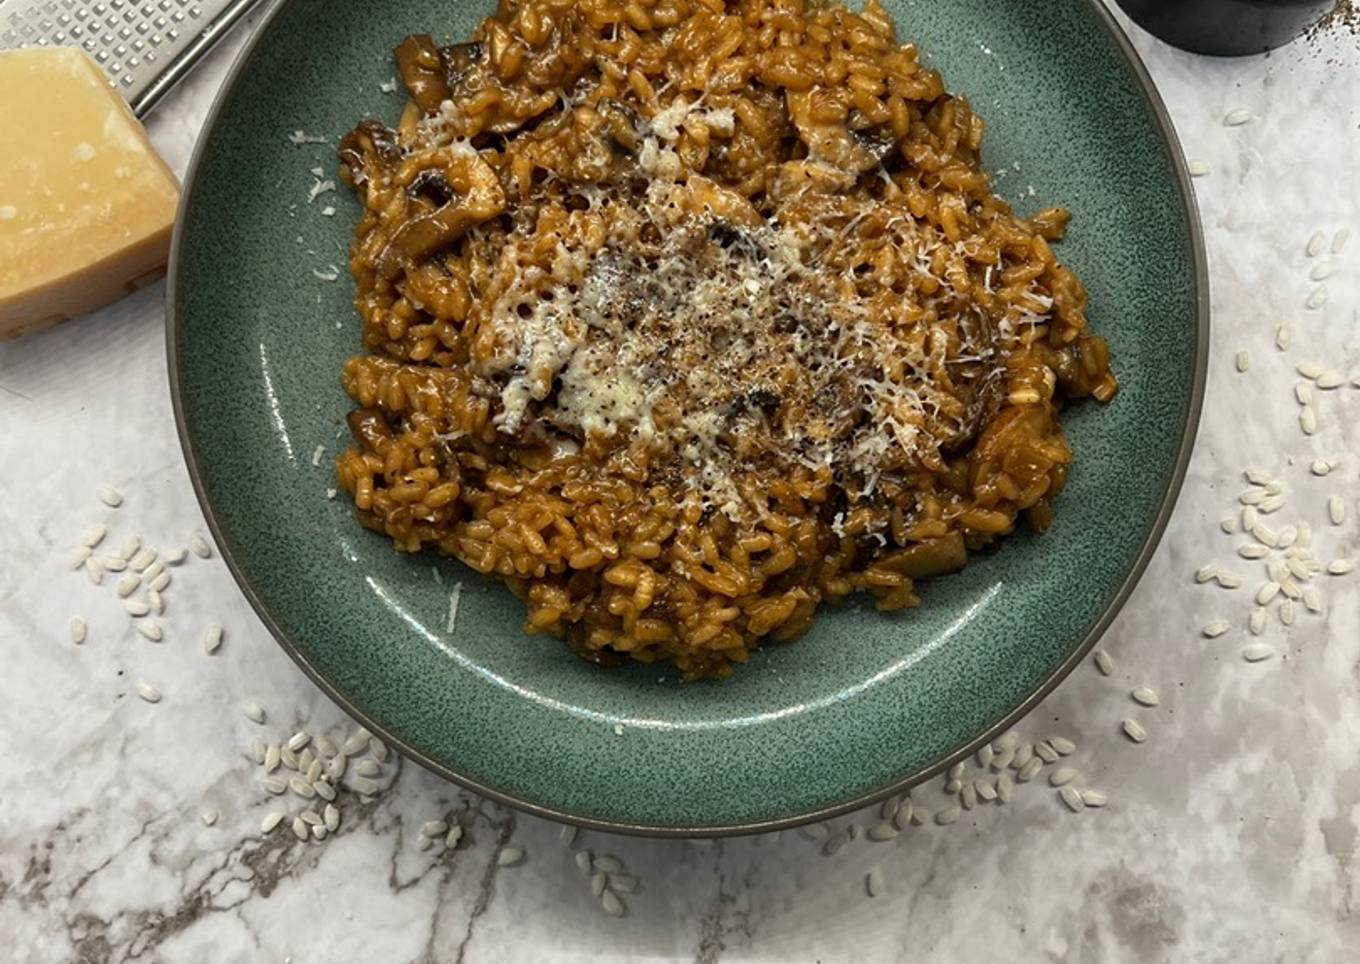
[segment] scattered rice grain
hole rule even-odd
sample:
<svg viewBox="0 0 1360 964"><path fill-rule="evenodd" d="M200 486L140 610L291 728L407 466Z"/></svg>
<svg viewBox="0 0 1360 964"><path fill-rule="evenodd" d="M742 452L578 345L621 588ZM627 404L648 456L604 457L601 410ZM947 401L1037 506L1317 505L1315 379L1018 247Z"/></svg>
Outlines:
<svg viewBox="0 0 1360 964"><path fill-rule="evenodd" d="M1202 629L1202 634L1208 638L1215 638L1224 634L1231 628L1231 624L1227 620L1221 619L1217 619L1205 625Z"/></svg>
<svg viewBox="0 0 1360 964"><path fill-rule="evenodd" d="M71 618L69 622L69 637L72 643L78 645L84 643L87 637L88 628L86 622L80 617L76 616Z"/></svg>
<svg viewBox="0 0 1360 964"><path fill-rule="evenodd" d="M1068 809L1074 813L1080 812L1085 809L1085 804L1079 791L1072 787L1064 786L1059 791L1059 796Z"/></svg>
<svg viewBox="0 0 1360 964"><path fill-rule="evenodd" d="M959 818L961 814L960 808L955 805L951 805L936 813L934 819L936 824L940 826L947 826L956 822Z"/></svg>
<svg viewBox="0 0 1360 964"><path fill-rule="evenodd" d="M1275 655L1274 649L1268 644L1259 641L1248 646L1241 652L1245 661L1252 662L1259 662L1270 658Z"/></svg>
<svg viewBox="0 0 1360 964"><path fill-rule="evenodd" d="M158 703L162 697L161 691L154 685L140 680L136 685L136 690L139 697L143 700L149 703Z"/></svg>
<svg viewBox="0 0 1360 964"><path fill-rule="evenodd" d="M362 795L369 796L376 795L381 789L380 785L375 781L365 777L352 775L350 778L350 785L354 790Z"/></svg>
<svg viewBox="0 0 1360 964"><path fill-rule="evenodd" d="M914 813L914 805L910 799L905 799L894 815L892 819L893 824L900 830L906 830L911 824Z"/></svg>
<svg viewBox="0 0 1360 964"><path fill-rule="evenodd" d="M313 799L316 795L315 788L301 776L294 776L288 779L288 786L290 790L299 796L305 799Z"/></svg>
<svg viewBox="0 0 1360 964"><path fill-rule="evenodd" d="M195 532L191 536L188 542L188 548L194 555L202 559L206 559L212 556L212 550L210 544L207 540L201 533Z"/></svg>
<svg viewBox="0 0 1360 964"><path fill-rule="evenodd" d="M608 883L610 888L618 892L633 894L637 889L639 881L637 877L629 874L612 874L608 876Z"/></svg>
<svg viewBox="0 0 1360 964"><path fill-rule="evenodd" d="M123 501L123 496L116 488L106 483L98 486L96 490L96 494L98 499L107 506L111 508L116 508L120 507Z"/></svg>
<svg viewBox="0 0 1360 964"><path fill-rule="evenodd" d="M1049 779L1050 785L1054 787L1062 787L1069 783L1079 775L1077 770L1072 767L1064 766L1056 769L1051 775Z"/></svg>
<svg viewBox="0 0 1360 964"><path fill-rule="evenodd" d="M343 753L332 758L327 766L327 774L329 779L333 782L338 782L344 776L347 766L347 758Z"/></svg>
<svg viewBox="0 0 1360 964"><path fill-rule="evenodd" d="M1129 739L1136 743L1143 743L1147 738L1147 731L1135 720L1127 718L1122 721L1122 730Z"/></svg>

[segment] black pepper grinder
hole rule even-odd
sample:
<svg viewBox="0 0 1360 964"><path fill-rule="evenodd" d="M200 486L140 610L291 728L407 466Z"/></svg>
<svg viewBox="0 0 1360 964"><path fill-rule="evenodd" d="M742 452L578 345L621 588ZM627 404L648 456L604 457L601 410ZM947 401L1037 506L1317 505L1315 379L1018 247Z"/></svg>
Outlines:
<svg viewBox="0 0 1360 964"><path fill-rule="evenodd" d="M1170 44L1191 52L1223 56L1234 56L1260 53L1287 43L1320 18L1336 0L1117 0L1125 12L1144 29Z"/></svg>

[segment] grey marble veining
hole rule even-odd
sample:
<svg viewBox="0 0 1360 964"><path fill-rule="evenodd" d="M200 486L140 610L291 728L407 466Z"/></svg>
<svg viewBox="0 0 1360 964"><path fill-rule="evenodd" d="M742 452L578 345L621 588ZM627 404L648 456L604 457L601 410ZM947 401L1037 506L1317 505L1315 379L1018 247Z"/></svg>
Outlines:
<svg viewBox="0 0 1360 964"><path fill-rule="evenodd" d="M1273 612L1265 636L1281 656L1253 666L1240 659L1249 593L1194 585L1190 573L1208 560L1251 574L1217 524L1235 511L1244 466L1259 466L1284 482L1288 501L1271 526L1309 521L1321 558L1357 554L1360 391L1317 392L1318 433L1306 438L1298 428L1293 365L1310 358L1360 376L1360 54L1353 34L1334 35L1257 58L1216 61L1184 56L1134 32L1191 156L1212 167L1196 184L1208 241L1213 293L1213 353L1205 418L1186 489L1157 558L1103 644L1117 664L1111 679L1084 665L1019 728L1027 737L1069 736L1082 785L1109 793L1105 809L1070 815L1045 783L1021 785L1009 806L981 806L950 827L915 827L889 843L851 842L832 858L800 834L705 843L580 836L576 846L617 855L642 882L622 920L604 915L554 826L484 802L412 766L387 766L394 787L367 806L347 798L341 830L321 845L299 845L284 827L262 839L257 823L272 806L246 750L254 739L282 740L301 725L342 740L351 725L266 636L217 558L175 569L163 646L138 639L111 592L65 570L66 551L89 523L109 518L116 543L135 529L157 545L178 545L200 522L174 434L166 387L160 286L87 319L0 348L0 760L0 959L19 961L800 961L1341 962L1355 959L1360 930L1353 908L1360 894L1360 612L1354 575L1323 580L1325 612L1283 627ZM161 108L150 125L158 146L180 172L239 35ZM1326 307L1308 312L1308 236L1349 226L1358 235L1339 256ZM456 852L418 849L418 826L438 814L456 814L467 830ZM115 514L92 499L95 482L116 482L129 499ZM211 618L227 626L223 649L208 658L197 643ZM947 803L937 781L913 792L917 805L936 811ZM68 642L66 621L79 611L91 624L83 647ZM1157 709L1137 708L1127 691L1144 683L1161 693ZM1151 736L1136 746L1118 732L1122 717L1138 718ZM249 696L271 711L265 727L249 722L238 707ZM1216 617L1234 620L1231 635L1206 641L1198 629ZM135 697L136 680L155 682L166 695L154 708ZM1329 525L1325 502L1334 493L1346 499L1346 524ZM528 851L522 865L499 868L495 856L509 844ZM1252 124L1225 128L1221 117L1236 106L1253 111ZM879 867L888 892L868 899L864 875ZM1307 471L1317 457L1341 461L1326 479ZM1290 352L1272 347L1280 323L1294 333ZM1233 370L1238 349L1251 352L1249 372Z"/></svg>

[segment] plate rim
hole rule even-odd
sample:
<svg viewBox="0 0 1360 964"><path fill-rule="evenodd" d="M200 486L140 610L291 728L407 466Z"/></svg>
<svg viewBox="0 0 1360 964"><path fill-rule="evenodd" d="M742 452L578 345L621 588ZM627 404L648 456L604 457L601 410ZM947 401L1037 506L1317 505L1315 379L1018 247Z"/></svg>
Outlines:
<svg viewBox="0 0 1360 964"><path fill-rule="evenodd" d="M165 299L165 338L169 387L176 431L195 495L208 528L234 582L275 641L315 686L352 718L430 772L475 793L534 816L586 829L644 837L677 838L742 836L794 828L859 810L931 779L1005 733L1055 690L1086 657L1122 610L1144 574L1163 537L1186 478L1201 417L1207 382L1210 336L1210 287L1203 227L1184 151L1166 105L1128 34L1102 0L1079 0L1093 13L1136 80L1140 96L1151 111L1159 134L1170 153L1179 198L1187 216L1195 296L1195 352L1189 402L1182 422L1175 462L1155 515L1124 578L1099 617L1092 622L1079 644L1035 689L1000 720L936 763L911 771L890 784L829 805L784 817L714 825L666 826L587 817L530 801L488 786L435 760L366 714L308 660L274 618L231 551L208 496L186 420L178 350L183 327L178 309L185 216L198 184L198 171L204 159L207 137L256 48L276 18L295 1L280 0L265 15L236 56L203 120L185 175L169 253Z"/></svg>

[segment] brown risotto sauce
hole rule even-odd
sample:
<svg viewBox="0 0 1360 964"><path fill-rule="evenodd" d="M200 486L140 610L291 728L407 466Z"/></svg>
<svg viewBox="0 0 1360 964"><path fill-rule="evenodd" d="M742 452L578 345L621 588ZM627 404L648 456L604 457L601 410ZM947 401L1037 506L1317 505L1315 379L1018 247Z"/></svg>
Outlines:
<svg viewBox="0 0 1360 964"><path fill-rule="evenodd" d="M410 101L396 131L366 119L341 143L341 171L365 207L350 250L365 349L343 369L355 445L338 460L338 477L363 522L408 552L431 546L507 583L528 605L528 631L562 636L579 655L600 663L672 660L687 678L724 676L765 638L789 641L807 630L819 605L864 590L885 610L917 606L916 579L953 570L1018 523L1044 530L1072 458L1058 419L1066 400L1115 395L1105 342L1086 331L1083 285L1053 254L1068 217L1057 207L1023 220L994 194L980 162L983 121L903 44L876 0L859 13L818 0L505 0L468 43L440 48L427 35L410 36L395 52Z"/></svg>

